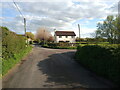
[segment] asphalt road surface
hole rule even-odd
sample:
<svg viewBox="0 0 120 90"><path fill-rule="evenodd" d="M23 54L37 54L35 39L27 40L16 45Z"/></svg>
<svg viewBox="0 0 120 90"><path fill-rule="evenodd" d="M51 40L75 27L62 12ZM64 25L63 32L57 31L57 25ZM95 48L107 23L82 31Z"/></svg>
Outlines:
<svg viewBox="0 0 120 90"><path fill-rule="evenodd" d="M3 88L109 88L113 87L113 84L110 82L102 78L97 76L84 68L79 64L75 62L73 57L75 53L75 50L58 49L54 49L42 48L38 46L35 46L31 52L27 57L23 59L21 63L17 65L4 77L2 82L3 86Z"/></svg>

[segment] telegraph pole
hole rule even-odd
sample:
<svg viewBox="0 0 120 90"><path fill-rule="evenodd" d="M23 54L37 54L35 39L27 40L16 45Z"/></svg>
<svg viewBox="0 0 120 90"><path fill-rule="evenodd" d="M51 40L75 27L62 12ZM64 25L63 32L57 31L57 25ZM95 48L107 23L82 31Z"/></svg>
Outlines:
<svg viewBox="0 0 120 90"><path fill-rule="evenodd" d="M78 23L79 35L79 39L80 37L80 25Z"/></svg>
<svg viewBox="0 0 120 90"><path fill-rule="evenodd" d="M13 1L13 2L20 14L23 18L24 20L24 25L25 37L26 40L25 41L28 46L28 42L26 32L26 20L24 16L18 6L14 0Z"/></svg>
<svg viewBox="0 0 120 90"><path fill-rule="evenodd" d="M28 46L28 42L26 32L26 19L24 17L24 27L25 35L26 43Z"/></svg>
<svg viewBox="0 0 120 90"><path fill-rule="evenodd" d="M54 42L56 42L56 38L55 31L57 29L54 29Z"/></svg>
<svg viewBox="0 0 120 90"><path fill-rule="evenodd" d="M44 40L43 42L45 46L45 28L44 30L44 38L43 36Z"/></svg>
<svg viewBox="0 0 120 90"><path fill-rule="evenodd" d="M24 25L25 37L26 35L26 19L24 17Z"/></svg>

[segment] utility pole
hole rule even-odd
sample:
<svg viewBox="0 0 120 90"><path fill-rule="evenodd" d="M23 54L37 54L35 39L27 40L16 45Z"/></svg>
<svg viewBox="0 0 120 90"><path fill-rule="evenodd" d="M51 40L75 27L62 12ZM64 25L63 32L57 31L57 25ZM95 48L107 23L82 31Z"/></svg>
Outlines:
<svg viewBox="0 0 120 90"><path fill-rule="evenodd" d="M44 43L43 45L45 45L45 31L44 29L44 36L43 39L44 37L43 41L44 39L43 43Z"/></svg>
<svg viewBox="0 0 120 90"><path fill-rule="evenodd" d="M24 17L24 29L25 33L26 43L28 46L28 42L26 32L26 19Z"/></svg>
<svg viewBox="0 0 120 90"><path fill-rule="evenodd" d="M24 17L24 25L25 37L26 35L26 19Z"/></svg>
<svg viewBox="0 0 120 90"><path fill-rule="evenodd" d="M56 42L56 38L55 31L57 29L54 29L54 42Z"/></svg>
<svg viewBox="0 0 120 90"><path fill-rule="evenodd" d="M79 35L79 39L80 37L80 25L78 23Z"/></svg>
<svg viewBox="0 0 120 90"><path fill-rule="evenodd" d="M23 15L21 11L15 1L13 0L13 2L20 14L23 18L24 20L24 25L25 37L26 40L25 41L27 44L28 46L28 42L26 32L26 20Z"/></svg>

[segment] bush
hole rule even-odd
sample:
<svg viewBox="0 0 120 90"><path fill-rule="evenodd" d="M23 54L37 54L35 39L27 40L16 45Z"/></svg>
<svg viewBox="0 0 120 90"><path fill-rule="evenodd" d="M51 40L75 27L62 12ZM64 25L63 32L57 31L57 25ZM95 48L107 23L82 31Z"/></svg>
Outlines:
<svg viewBox="0 0 120 90"><path fill-rule="evenodd" d="M96 45L89 45L85 46L82 47L80 45L77 49L77 51L75 57L77 61L85 66L95 72L99 75L101 75L110 79L118 84L120 84L120 47L105 47L104 45L104 47Z"/></svg>
<svg viewBox="0 0 120 90"><path fill-rule="evenodd" d="M48 43L41 46L47 48L60 49L76 49L78 47L74 46L70 46L72 45L70 43L66 43L60 42L62 43Z"/></svg>
<svg viewBox="0 0 120 90"><path fill-rule="evenodd" d="M18 35L15 33L10 31L5 27L1 27L2 29L2 58L5 60L14 56L14 54L18 53L26 48L25 45L25 37L21 36L22 35Z"/></svg>
<svg viewBox="0 0 120 90"><path fill-rule="evenodd" d="M9 31L9 29L5 27L1 27L0 28L2 28L2 64L3 68L2 66L3 70L2 69L3 73L4 76L5 72L6 74L8 70L18 62L19 62L19 61L23 56L26 52L27 54L27 51L31 50L29 48L31 47L26 48L26 46L25 37L21 35L19 35L11 31Z"/></svg>
<svg viewBox="0 0 120 90"><path fill-rule="evenodd" d="M29 44L33 44L33 41L29 41Z"/></svg>
<svg viewBox="0 0 120 90"><path fill-rule="evenodd" d="M2 62L2 75L5 75L15 64L19 63L24 56L33 48L29 46L30 47L25 48L24 50L19 52L20 53L14 54L14 56L10 58L9 58L6 60L3 59Z"/></svg>
<svg viewBox="0 0 120 90"><path fill-rule="evenodd" d="M70 43L66 42L62 42L58 43L58 46L63 47L69 47L70 45Z"/></svg>
<svg viewBox="0 0 120 90"><path fill-rule="evenodd" d="M47 45L50 47L57 47L58 45L58 43L48 43Z"/></svg>

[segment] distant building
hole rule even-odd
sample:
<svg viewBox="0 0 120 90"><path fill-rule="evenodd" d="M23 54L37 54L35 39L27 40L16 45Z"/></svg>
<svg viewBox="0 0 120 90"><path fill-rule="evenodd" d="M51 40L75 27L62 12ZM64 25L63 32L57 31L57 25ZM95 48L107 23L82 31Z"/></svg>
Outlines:
<svg viewBox="0 0 120 90"><path fill-rule="evenodd" d="M75 35L74 31L55 31L55 36L54 34L55 38L55 41L56 43L61 42L67 42L74 43L75 42L75 38L76 34Z"/></svg>

